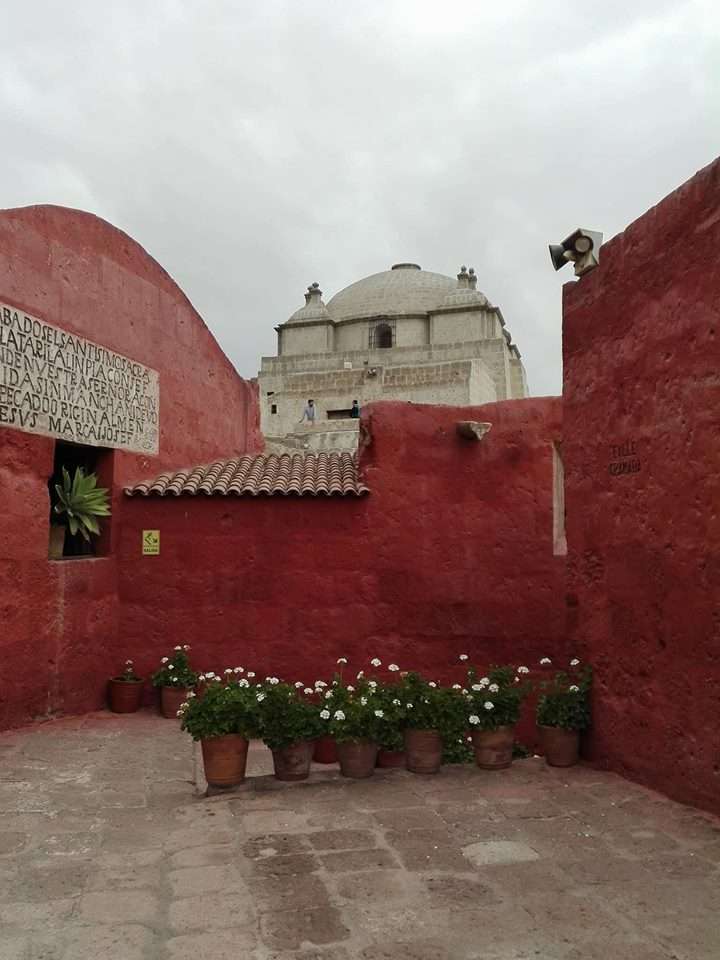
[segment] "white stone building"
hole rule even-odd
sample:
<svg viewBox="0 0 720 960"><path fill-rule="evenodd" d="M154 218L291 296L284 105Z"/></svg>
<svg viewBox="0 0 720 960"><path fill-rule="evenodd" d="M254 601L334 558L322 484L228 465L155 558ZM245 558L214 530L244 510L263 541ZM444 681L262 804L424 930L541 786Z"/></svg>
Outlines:
<svg viewBox="0 0 720 960"><path fill-rule="evenodd" d="M358 399L360 407L373 400L404 400L423 403L466 405L527 396L527 382L519 351L512 341L500 310L476 289L475 270L462 267L456 279L424 270L414 264L400 262L387 271L371 275L343 289L325 304L318 283L312 284L305 295L306 304L278 327L278 356L262 358L259 379L262 429L270 448L351 449L356 445L358 421L349 417L352 401ZM307 399L315 401L316 418L313 426L300 422Z"/></svg>

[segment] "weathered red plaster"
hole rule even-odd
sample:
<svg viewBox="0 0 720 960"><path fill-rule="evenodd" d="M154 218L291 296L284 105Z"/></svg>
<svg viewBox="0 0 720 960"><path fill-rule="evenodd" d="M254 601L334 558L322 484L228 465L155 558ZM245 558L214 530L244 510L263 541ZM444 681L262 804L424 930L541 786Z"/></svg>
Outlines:
<svg viewBox="0 0 720 960"><path fill-rule="evenodd" d="M119 632L117 550L122 485L168 468L260 448L256 386L239 378L198 314L168 274L131 238L91 214L49 206L0 211L0 299L73 333L80 334L160 371L160 455L151 458L115 450L113 461L113 505L112 542L109 557L53 563L47 560L49 506L47 480L52 472L54 441L5 428L0 429L0 489L4 493L0 535L0 574L3 583L0 604L0 728L51 713L78 711L101 705L103 694L101 678L124 660L124 647Z"/></svg>
<svg viewBox="0 0 720 960"><path fill-rule="evenodd" d="M480 663L537 661L543 654L564 654L564 558L552 556L552 444L561 433L561 401L555 397L459 408L383 403L368 407L364 418L372 439L361 464L371 494L363 499L194 497L130 498L123 508L120 553L121 635L124 649L147 673L156 667L159 656L176 643L190 643L196 665L217 670L237 665L308 682L329 674L339 656L346 656L355 672L374 656L448 680L462 678L457 654L466 653ZM480 442L460 441L454 430L459 418L493 422L492 431ZM140 530L150 527L161 529L161 556L140 556Z"/></svg>
<svg viewBox="0 0 720 960"><path fill-rule="evenodd" d="M600 266L585 278L564 288L564 454L569 555L568 622L570 639L596 665L595 716L592 753L599 762L689 803L720 811L720 334L720 160L707 167L603 247ZM639 461L639 472L620 473L610 463ZM611 447L633 441L636 453L623 457Z"/></svg>

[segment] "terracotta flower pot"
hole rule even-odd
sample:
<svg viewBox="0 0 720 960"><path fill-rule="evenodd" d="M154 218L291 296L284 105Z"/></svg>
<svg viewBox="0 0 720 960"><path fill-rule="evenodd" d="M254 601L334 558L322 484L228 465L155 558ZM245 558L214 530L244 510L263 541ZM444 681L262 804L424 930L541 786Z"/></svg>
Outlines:
<svg viewBox="0 0 720 960"><path fill-rule="evenodd" d="M323 736L316 740L314 746L313 758L314 762L324 764L330 764L338 762L337 746L334 738L330 736Z"/></svg>
<svg viewBox="0 0 720 960"><path fill-rule="evenodd" d="M406 755L404 750L386 750L381 747L378 751L377 762L377 767L382 768L406 768Z"/></svg>
<svg viewBox="0 0 720 960"><path fill-rule="evenodd" d="M373 775L378 751L377 744L366 740L362 741L337 743L337 751L341 774L346 777L356 779L366 778Z"/></svg>
<svg viewBox="0 0 720 960"><path fill-rule="evenodd" d="M294 781L308 779L314 744L310 741L300 741L293 744L272 751L276 779L284 781Z"/></svg>
<svg viewBox="0 0 720 960"><path fill-rule="evenodd" d="M567 767L576 764L579 758L579 742L580 736L579 731L555 727L539 725L538 730L541 745L548 765L560 767Z"/></svg>
<svg viewBox="0 0 720 960"><path fill-rule="evenodd" d="M439 772L442 761L442 739L438 730L420 730L410 729L405 731L406 768L411 772L419 774L435 774Z"/></svg>
<svg viewBox="0 0 720 960"><path fill-rule="evenodd" d="M160 689L160 707L162 716L166 718L176 719L180 705L187 700L191 688L168 686L162 686Z"/></svg>
<svg viewBox="0 0 720 960"><path fill-rule="evenodd" d="M471 733L476 764L480 769L495 770L508 768L512 764L515 726L502 726L492 730L475 730Z"/></svg>
<svg viewBox="0 0 720 960"><path fill-rule="evenodd" d="M248 740L239 734L230 734L201 740L201 744L206 781L210 786L223 787L229 787L237 785L243 782L245 778L248 748Z"/></svg>
<svg viewBox="0 0 720 960"><path fill-rule="evenodd" d="M108 682L108 694L110 710L116 713L132 713L137 711L141 704L144 681L140 679L129 681L112 677Z"/></svg>

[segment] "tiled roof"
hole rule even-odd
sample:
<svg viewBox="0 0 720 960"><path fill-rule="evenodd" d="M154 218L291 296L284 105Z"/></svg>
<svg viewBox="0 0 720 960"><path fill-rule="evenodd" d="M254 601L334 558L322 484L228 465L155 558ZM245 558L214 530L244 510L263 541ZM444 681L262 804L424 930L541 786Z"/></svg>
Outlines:
<svg viewBox="0 0 720 960"><path fill-rule="evenodd" d="M160 475L154 480L125 488L124 493L129 496L234 495L238 496L289 495L362 496L370 491L359 479L356 456L347 452L245 456Z"/></svg>

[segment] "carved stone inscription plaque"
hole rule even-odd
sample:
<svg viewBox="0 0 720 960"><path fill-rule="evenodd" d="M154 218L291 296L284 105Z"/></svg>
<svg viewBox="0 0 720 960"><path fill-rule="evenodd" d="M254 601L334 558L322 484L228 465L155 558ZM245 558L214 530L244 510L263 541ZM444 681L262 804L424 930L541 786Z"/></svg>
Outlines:
<svg viewBox="0 0 720 960"><path fill-rule="evenodd" d="M156 371L93 342L44 322L9 305L0 303L0 425L78 443L150 453L158 453L159 419L159 377Z"/></svg>

